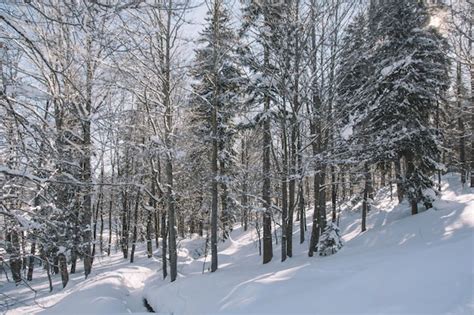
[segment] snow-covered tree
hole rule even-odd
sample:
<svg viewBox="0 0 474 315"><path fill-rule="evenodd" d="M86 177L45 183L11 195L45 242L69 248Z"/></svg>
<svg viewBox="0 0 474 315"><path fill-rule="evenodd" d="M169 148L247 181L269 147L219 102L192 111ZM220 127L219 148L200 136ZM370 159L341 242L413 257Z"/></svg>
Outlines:
<svg viewBox="0 0 474 315"><path fill-rule="evenodd" d="M210 165L212 176L212 183L211 192L212 196L211 215L211 242L212 262L211 271L217 270L217 244L218 212L218 183L221 188L221 212L220 219L224 238L227 238L229 232L232 227L231 212L232 201L229 195L229 186L231 182L232 173L231 168L234 163L235 155L233 147L236 133L233 120L238 111L241 102L240 97L243 80L243 75L240 67L237 53L238 39L230 23L229 14L221 0L214 0L210 6L206 19L207 25L201 33L201 36L197 43L200 47L197 49L192 73L195 80L191 101L196 133L200 135L202 145L211 145L210 154Z"/></svg>
<svg viewBox="0 0 474 315"><path fill-rule="evenodd" d="M319 255L324 256L328 256L334 254L341 249L343 245L339 231L339 227L333 222L328 222L323 232L320 237L319 242L317 246L318 247Z"/></svg>
<svg viewBox="0 0 474 315"><path fill-rule="evenodd" d="M368 61L372 68L355 104L356 108L365 108L354 118L355 126L358 130L357 137L364 140L366 145L359 150L361 157L372 164L402 158L406 164L406 175L403 181L403 186L412 207L412 214L418 213L417 203L423 199L422 191L434 185L430 177L440 166L440 130L436 129L433 123L434 114L448 87L448 69L449 61L446 54L446 42L438 32L429 26L429 14L424 4L414 0L404 0L402 1L384 1L370 21L371 25L372 48Z"/></svg>

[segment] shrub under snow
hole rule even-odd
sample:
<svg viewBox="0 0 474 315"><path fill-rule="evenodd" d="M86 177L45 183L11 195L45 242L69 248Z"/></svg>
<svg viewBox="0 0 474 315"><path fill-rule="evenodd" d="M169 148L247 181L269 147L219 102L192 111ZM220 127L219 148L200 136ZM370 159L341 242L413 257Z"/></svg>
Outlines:
<svg viewBox="0 0 474 315"><path fill-rule="evenodd" d="M321 234L320 239L318 245L319 255L324 256L328 256L336 253L343 245L339 232L339 228L336 224L332 222L328 222L325 228L323 233Z"/></svg>

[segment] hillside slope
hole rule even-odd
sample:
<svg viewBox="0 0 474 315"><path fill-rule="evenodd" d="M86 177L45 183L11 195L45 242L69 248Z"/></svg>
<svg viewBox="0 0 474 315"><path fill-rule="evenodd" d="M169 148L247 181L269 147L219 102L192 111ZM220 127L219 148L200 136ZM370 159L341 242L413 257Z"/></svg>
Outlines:
<svg viewBox="0 0 474 315"><path fill-rule="evenodd" d="M373 207L368 216L368 230L360 234L360 211L349 207L341 207L340 225L345 245L336 255L325 257L307 257L307 243L297 244L299 231L295 223L294 256L280 263L280 245L274 244L274 257L271 263L263 266L258 251L258 240L254 227L245 232L237 226L227 243L219 243L219 271L209 273L210 257L201 257L205 241L201 238L188 239L179 241L179 277L173 284L161 279L161 259L159 249L151 260L147 258L142 243L134 265L122 259L120 251L109 257L96 258L91 276L85 281L81 272L71 276L71 280L66 289L60 289L60 276L54 276L55 288L52 294L48 292L44 272L39 269L35 281L29 284L37 290L36 296L25 286L16 287L11 283L0 287L2 295L0 310L12 314L113 314L146 313L142 298L146 298L151 306L159 313L188 314L224 314L263 313L292 314L296 313L339 314L401 313L406 314L474 314L474 190L460 187L458 176L445 176L443 183L443 194L432 209L411 217L408 204L397 205L397 200L391 200L388 190L380 191L376 196ZM311 227L305 235L308 240Z"/></svg>
<svg viewBox="0 0 474 315"><path fill-rule="evenodd" d="M190 313L342 313L348 314L363 313L447 313L468 314L474 312L474 266L473 262L474 196L472 189L459 187L457 176L448 176L443 183L443 194L441 199L435 202L433 209L411 216L407 204L396 205L396 201L391 201L387 191L380 192L376 197L374 209L369 213L368 221L369 231L360 234L359 212L346 210L342 212L341 227L345 245L338 254L327 257L307 257L307 243L295 245L294 257L281 264L279 246L275 245L274 259L269 265L262 265L258 253L255 231L244 232L238 227L232 234L230 241L219 246L219 271L202 275L203 259L190 260L180 265L178 279L174 284L162 280L157 277L146 285L145 296L157 312ZM299 233L296 228L294 241Z"/></svg>

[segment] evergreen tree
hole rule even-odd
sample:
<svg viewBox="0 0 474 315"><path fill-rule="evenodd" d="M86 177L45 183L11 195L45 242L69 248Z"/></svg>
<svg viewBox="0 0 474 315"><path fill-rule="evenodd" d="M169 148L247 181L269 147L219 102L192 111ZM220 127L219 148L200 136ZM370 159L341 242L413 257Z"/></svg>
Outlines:
<svg viewBox="0 0 474 315"><path fill-rule="evenodd" d="M229 186L234 155L233 149L235 130L233 123L233 119L239 106L239 94L243 76L239 67L237 55L238 41L231 27L228 13L221 0L215 0L212 4L206 18L207 25L203 31L198 42L200 46L196 51L195 67L192 72L196 81L193 85L193 96L192 101L194 120L198 125L196 133L200 134L204 145L211 143L210 160L212 175L212 182L211 193L212 197L211 216L211 246L212 260L211 271L215 271L217 267L217 255L218 183L221 187L221 204L222 208L221 220L224 238L227 236L232 224L230 210L231 200L229 196Z"/></svg>
<svg viewBox="0 0 474 315"><path fill-rule="evenodd" d="M320 256L328 256L334 254L341 249L343 245L339 232L339 227L333 222L329 221L320 237L319 242L317 246L319 251Z"/></svg>
<svg viewBox="0 0 474 315"><path fill-rule="evenodd" d="M407 172L403 182L404 189L411 204L413 215L418 212L417 204L420 200L427 201L428 197L423 195L423 190L434 187L430 176L439 166L441 133L434 126L433 121L437 106L448 87L448 70L449 62L445 50L446 42L435 29L429 27L429 16L424 4L415 0L392 1L392 0L381 3L376 15L371 20L371 50L368 62L373 66L359 96L355 106L363 109L355 120L359 131L358 137L367 143L360 153L363 158L372 164L404 158Z"/></svg>

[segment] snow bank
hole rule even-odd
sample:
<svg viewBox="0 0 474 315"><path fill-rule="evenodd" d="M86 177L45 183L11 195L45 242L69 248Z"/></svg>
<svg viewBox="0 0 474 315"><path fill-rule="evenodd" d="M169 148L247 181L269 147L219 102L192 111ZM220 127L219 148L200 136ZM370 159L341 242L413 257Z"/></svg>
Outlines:
<svg viewBox="0 0 474 315"><path fill-rule="evenodd" d="M275 250L273 262L262 266L256 245L256 235L251 231L245 233L239 228L232 233L230 242L220 244L219 269L216 273L202 273L204 258L198 259L180 266L178 279L173 284L162 280L158 275L146 285L145 296L153 308L159 312L179 314L264 313L290 314L297 313L337 313L341 314L370 313L439 314L443 313L470 314L474 313L473 266L474 192L454 184L460 179L448 177L443 186L444 193L442 198L434 203L435 208L410 217L408 204L397 205L386 192L377 198L368 218L369 231L360 234L359 213L346 211L341 218L341 229L346 244L337 254L327 257L307 257L307 243L295 245L294 257L283 263L279 261L279 245L274 245ZM295 224L295 235L300 234Z"/></svg>

